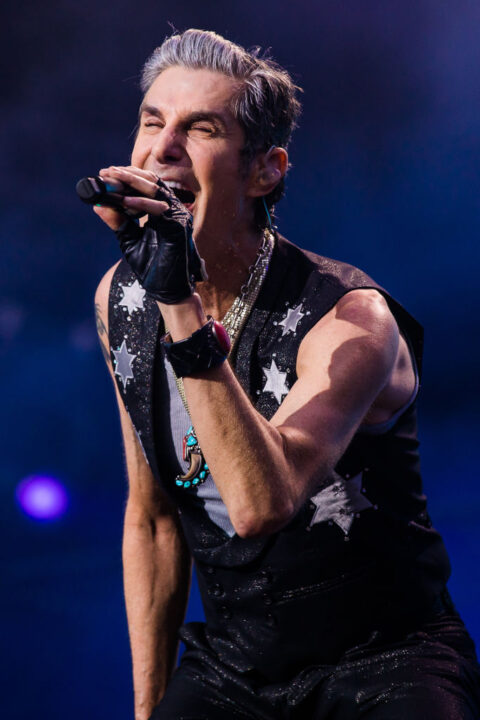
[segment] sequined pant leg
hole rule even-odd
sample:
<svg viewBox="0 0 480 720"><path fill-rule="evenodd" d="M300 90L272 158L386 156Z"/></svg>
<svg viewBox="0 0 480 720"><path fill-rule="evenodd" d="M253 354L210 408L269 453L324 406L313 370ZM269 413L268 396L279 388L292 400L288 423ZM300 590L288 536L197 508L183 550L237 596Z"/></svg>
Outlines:
<svg viewBox="0 0 480 720"><path fill-rule="evenodd" d="M242 712L233 700L225 696L221 689L207 686L199 676L191 675L182 668L174 674L162 701L154 710L150 720L224 720L228 718L235 720L252 720L255 716Z"/></svg>
<svg viewBox="0 0 480 720"><path fill-rule="evenodd" d="M277 712L274 707L270 705L256 695L252 689L241 689L232 685L228 678L217 685L211 684L209 678L210 668L206 666L202 675L190 672L185 665L180 667L173 676L166 693L159 705L153 711L150 720L282 720L283 715Z"/></svg>
<svg viewBox="0 0 480 720"><path fill-rule="evenodd" d="M309 718L313 720L478 720L480 716L480 669L476 661L471 641L460 620L449 618L426 627L420 632L414 633L403 641L393 644L387 649L375 648L375 643L346 654L329 677L320 682L306 702L301 705L293 716L297 720Z"/></svg>
<svg viewBox="0 0 480 720"><path fill-rule="evenodd" d="M175 672L160 703L154 710L150 720L281 720L269 698L262 698L257 695L254 687L248 678L226 666L217 659L209 648L202 649L198 647L188 647L182 658L180 665Z"/></svg>

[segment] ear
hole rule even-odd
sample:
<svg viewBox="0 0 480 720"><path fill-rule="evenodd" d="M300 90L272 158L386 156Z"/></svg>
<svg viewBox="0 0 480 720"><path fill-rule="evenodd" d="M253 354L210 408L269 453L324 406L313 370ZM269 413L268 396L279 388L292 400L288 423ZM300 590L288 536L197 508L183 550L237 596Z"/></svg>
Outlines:
<svg viewBox="0 0 480 720"><path fill-rule="evenodd" d="M252 163L249 178L247 196L252 197L260 197L269 194L276 186L284 176L288 168L288 152L283 148L275 146L265 153L259 153Z"/></svg>

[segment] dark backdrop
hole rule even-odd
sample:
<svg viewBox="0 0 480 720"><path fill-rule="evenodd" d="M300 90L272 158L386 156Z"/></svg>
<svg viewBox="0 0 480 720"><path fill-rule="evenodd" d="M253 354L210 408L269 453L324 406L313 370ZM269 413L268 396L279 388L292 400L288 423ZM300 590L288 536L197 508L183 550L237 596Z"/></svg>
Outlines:
<svg viewBox="0 0 480 720"><path fill-rule="evenodd" d="M75 197L75 181L109 163L127 163L139 97L137 74L147 54L175 27L213 29L242 44L267 46L304 89L304 112L291 151L293 165L279 210L280 230L299 245L362 266L414 313L426 327L425 373L420 403L425 484L434 521L445 537L454 566L450 589L475 638L480 640L477 518L480 504L474 456L479 427L477 404L478 301L476 291L478 248L480 7L475 0L365 0L281 3L270 0L165 3L122 0L111 3L17 0L14 10L2 10L1 206L0 367L2 382L0 466L2 549L2 716L11 719L132 718L132 697L128 644L121 583L120 551L122 514L126 488L117 415L112 390L95 337L92 297L100 277L118 257L115 239ZM68 489L71 504L63 518L46 524L23 516L13 497L18 481L35 472L58 477ZM195 594L188 617L200 617Z"/></svg>

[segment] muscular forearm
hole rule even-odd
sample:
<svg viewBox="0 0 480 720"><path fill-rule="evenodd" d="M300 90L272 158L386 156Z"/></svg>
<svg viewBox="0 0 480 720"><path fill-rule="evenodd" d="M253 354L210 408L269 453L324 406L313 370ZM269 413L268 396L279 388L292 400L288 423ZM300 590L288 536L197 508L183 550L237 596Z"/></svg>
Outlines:
<svg viewBox="0 0 480 720"><path fill-rule="evenodd" d="M222 367L195 378L185 378L184 382L192 418L200 445L204 453L219 491L228 509L233 526L240 536L246 536L273 532L283 525L293 513L298 499L292 491L290 464L286 455L282 436L278 429L270 423L256 411L235 377L229 365L225 363Z"/></svg>
<svg viewBox="0 0 480 720"><path fill-rule="evenodd" d="M175 664L178 646L177 631L183 619L187 600L190 574L190 562L180 535L171 525L171 520L152 522L140 515L127 504L123 542L124 586L133 664L133 672L135 699L135 720L147 720L153 708L162 697Z"/></svg>

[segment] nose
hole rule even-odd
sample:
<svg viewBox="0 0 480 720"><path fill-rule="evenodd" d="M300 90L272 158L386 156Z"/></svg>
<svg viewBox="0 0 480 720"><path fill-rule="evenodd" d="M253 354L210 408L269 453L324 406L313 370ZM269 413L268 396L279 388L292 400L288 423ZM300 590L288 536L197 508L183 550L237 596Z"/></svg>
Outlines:
<svg viewBox="0 0 480 720"><path fill-rule="evenodd" d="M152 153L157 161L162 164L177 162L181 160L185 153L185 150L182 137L175 129L165 126L157 135L152 146Z"/></svg>

